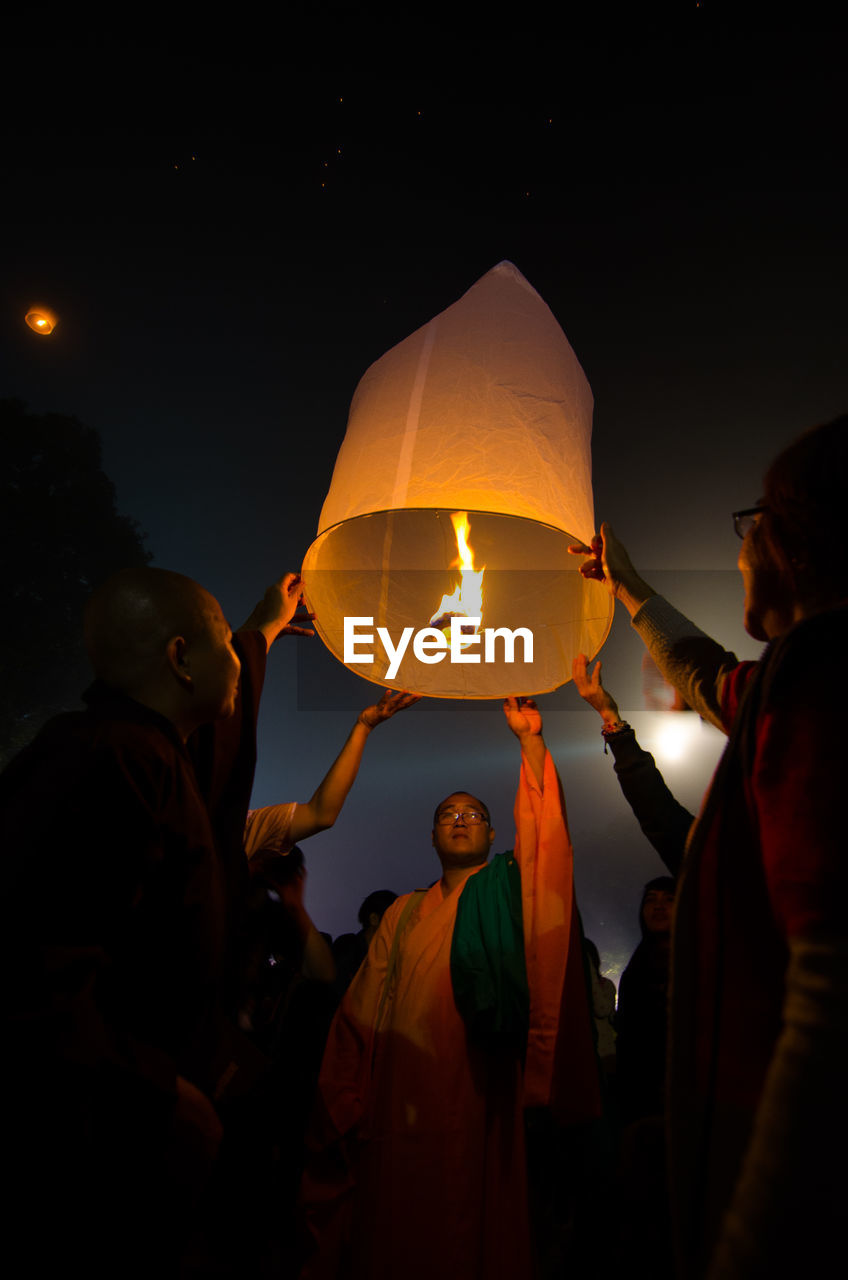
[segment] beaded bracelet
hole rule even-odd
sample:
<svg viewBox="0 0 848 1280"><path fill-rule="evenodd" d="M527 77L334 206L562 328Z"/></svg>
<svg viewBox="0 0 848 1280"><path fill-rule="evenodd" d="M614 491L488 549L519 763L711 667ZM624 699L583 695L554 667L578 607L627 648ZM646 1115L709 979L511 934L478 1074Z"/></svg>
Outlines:
<svg viewBox="0 0 848 1280"><path fill-rule="evenodd" d="M604 724L601 730L602 735L604 739L604 754L608 754L608 750L607 743L609 739L626 731L630 731L631 727L626 721L618 721L612 725Z"/></svg>

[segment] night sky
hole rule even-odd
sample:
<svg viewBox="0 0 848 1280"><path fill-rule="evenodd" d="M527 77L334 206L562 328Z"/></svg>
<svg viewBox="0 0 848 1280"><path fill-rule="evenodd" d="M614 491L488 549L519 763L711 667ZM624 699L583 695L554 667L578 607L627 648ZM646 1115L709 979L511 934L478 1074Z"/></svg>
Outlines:
<svg viewBox="0 0 848 1280"><path fill-rule="evenodd" d="M7 48L3 119L4 211L0 395L24 399L33 411L71 413L100 432L119 507L145 530L155 563L190 574L214 592L236 626L272 579L299 565L314 536L355 385L371 362L451 303L501 259L511 259L555 312L595 392L593 456L596 519L611 520L645 577L742 658L760 648L744 635L731 511L755 503L768 459L803 428L845 411L846 292L843 39L811 16L777 29L767 10L744 31L724 20L721 6L679 4L663 25L572 25L570 35L460 22L389 32L365 6L330 7L310 22L291 6L284 35L242 24L213 38L175 28L167 39L111 40L106 32L48 43L22 38ZM336 827L307 843L307 904L318 926L335 934L355 928L358 902L378 886L402 892L437 876L429 835L434 802L461 786L491 804L499 848L508 847L519 752L497 704L426 701L372 734L359 781ZM640 886L663 869L619 794L595 715L568 684L542 701L547 740L564 780L584 925L614 977L637 941ZM374 689L312 641L283 638L269 656L254 803L308 799ZM605 680L681 801L696 810L723 740L690 716L646 710L640 644L621 611L603 653ZM61 321L49 339L31 334L22 317L34 301L53 306ZM683 735L673 759L668 734Z"/></svg>

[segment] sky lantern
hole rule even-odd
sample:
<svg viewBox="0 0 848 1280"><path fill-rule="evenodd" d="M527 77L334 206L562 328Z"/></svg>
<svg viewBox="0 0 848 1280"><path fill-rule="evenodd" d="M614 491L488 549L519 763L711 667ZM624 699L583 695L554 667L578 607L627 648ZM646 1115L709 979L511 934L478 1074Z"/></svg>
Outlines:
<svg viewBox="0 0 848 1280"><path fill-rule="evenodd" d="M567 546L594 533L590 446L593 396L577 358L548 306L512 264L502 261L452 305L384 355L364 373L353 397L347 428L313 542L303 564L305 594L324 644L349 668L377 684L438 697L483 699L551 691L571 678L571 660L579 651L595 656L611 626L612 603L603 585L583 579Z"/></svg>
<svg viewBox="0 0 848 1280"><path fill-rule="evenodd" d="M29 308L25 317L26 324L35 332L43 336L51 335L58 322L58 318L52 310L46 307L38 305Z"/></svg>

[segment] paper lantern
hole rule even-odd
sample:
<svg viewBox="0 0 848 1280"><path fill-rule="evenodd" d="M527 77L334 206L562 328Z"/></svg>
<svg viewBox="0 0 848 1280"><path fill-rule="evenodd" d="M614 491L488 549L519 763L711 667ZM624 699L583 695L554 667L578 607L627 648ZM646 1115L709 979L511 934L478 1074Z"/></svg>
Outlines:
<svg viewBox="0 0 848 1280"><path fill-rule="evenodd" d="M43 336L51 334L59 321L54 312L44 306L34 306L29 309L25 317L26 324L35 332Z"/></svg>
<svg viewBox="0 0 848 1280"><path fill-rule="evenodd" d="M323 641L352 670L381 685L441 697L482 699L550 691L570 679L572 657L581 651L594 656L609 632L613 605L604 587L579 576L579 560L567 554L569 542L590 539L594 531L590 449L593 395L575 355L548 306L512 264L503 261L456 302L369 367L357 387L316 538L302 565L305 593ZM470 574L460 583L461 544L470 544L476 575L482 570L482 601L469 602ZM461 584L462 599L443 602ZM476 633L462 615L479 618Z"/></svg>

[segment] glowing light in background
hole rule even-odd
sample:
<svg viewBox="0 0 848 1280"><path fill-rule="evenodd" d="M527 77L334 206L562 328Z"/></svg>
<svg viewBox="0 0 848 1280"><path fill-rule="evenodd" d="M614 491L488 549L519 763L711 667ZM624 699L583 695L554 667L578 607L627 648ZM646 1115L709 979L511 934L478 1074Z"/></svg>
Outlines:
<svg viewBox="0 0 848 1280"><path fill-rule="evenodd" d="M655 751L662 761L676 761L684 759L695 744L700 728L700 720L693 714L671 713L663 714L655 739Z"/></svg>
<svg viewBox="0 0 848 1280"><path fill-rule="evenodd" d="M58 317L48 308L41 306L35 306L30 308L25 317L26 324L35 332L43 336L51 335L58 322Z"/></svg>

